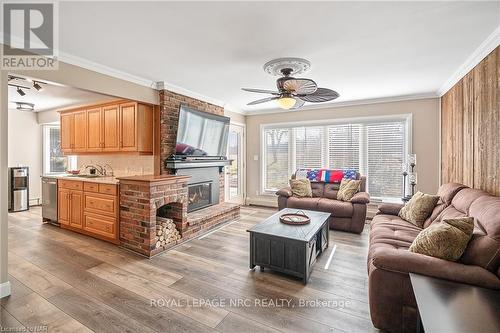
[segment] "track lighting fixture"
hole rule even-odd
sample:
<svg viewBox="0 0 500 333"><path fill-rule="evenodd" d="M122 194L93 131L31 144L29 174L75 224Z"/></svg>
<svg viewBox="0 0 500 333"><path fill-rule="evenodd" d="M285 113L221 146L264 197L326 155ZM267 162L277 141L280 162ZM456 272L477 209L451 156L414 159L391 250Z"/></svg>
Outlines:
<svg viewBox="0 0 500 333"><path fill-rule="evenodd" d="M16 88L17 93L21 96L25 96L26 94L21 88L17 86L17 90Z"/></svg>
<svg viewBox="0 0 500 333"><path fill-rule="evenodd" d="M19 102L15 102L17 106L16 109L20 111L34 111L34 105L33 103Z"/></svg>
<svg viewBox="0 0 500 333"><path fill-rule="evenodd" d="M34 81L33 82L33 88L34 88L38 91L44 90L43 89L43 87L38 83L40 82Z"/></svg>

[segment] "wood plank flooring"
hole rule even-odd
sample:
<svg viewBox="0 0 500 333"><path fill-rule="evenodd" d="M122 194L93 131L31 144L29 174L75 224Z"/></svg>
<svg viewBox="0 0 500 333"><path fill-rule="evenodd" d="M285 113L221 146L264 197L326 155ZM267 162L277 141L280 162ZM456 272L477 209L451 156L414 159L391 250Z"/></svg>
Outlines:
<svg viewBox="0 0 500 333"><path fill-rule="evenodd" d="M0 323L1 327L47 327L49 332L334 332L377 332L370 322L367 289L366 256L368 241L368 226L362 235L331 231L329 248L317 261L308 284L304 286L300 281L268 270L264 272L248 270L248 236L247 229L274 213L274 209L242 207L240 219L204 237L190 241L149 260L110 244L49 225L42 224L39 206L28 211L9 215L9 271L13 295L0 301ZM336 249L329 269L324 268L335 243Z"/></svg>

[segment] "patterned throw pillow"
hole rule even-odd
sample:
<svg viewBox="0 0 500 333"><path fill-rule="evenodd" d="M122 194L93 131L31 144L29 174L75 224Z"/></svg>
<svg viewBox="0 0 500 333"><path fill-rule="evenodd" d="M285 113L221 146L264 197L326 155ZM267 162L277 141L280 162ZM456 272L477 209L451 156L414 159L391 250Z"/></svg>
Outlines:
<svg viewBox="0 0 500 333"><path fill-rule="evenodd" d="M440 222L433 224L419 233L409 248L410 252L418 253L450 261L457 261L463 254L472 236L474 225L474 219L470 217L453 219L446 219Z"/></svg>
<svg viewBox="0 0 500 333"><path fill-rule="evenodd" d="M421 228L422 228L425 221L431 214L439 199L439 196L435 196L423 193L419 191L411 198L399 212L398 216L407 221Z"/></svg>
<svg viewBox="0 0 500 333"><path fill-rule="evenodd" d="M312 197L312 190L310 181L307 179L290 179L289 182L292 193L293 196L298 197Z"/></svg>
<svg viewBox="0 0 500 333"><path fill-rule="evenodd" d="M361 184L361 180L343 179L342 179L339 190L337 194L337 200L345 201L349 201L359 190Z"/></svg>

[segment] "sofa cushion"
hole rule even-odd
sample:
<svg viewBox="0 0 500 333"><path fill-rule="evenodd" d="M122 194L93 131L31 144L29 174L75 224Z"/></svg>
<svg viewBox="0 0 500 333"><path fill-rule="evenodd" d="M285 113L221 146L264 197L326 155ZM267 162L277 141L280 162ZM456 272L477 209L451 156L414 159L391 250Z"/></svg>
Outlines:
<svg viewBox="0 0 500 333"><path fill-rule="evenodd" d="M329 199L322 198L318 200L317 210L330 213L334 216L339 217L352 217L354 208L352 203Z"/></svg>
<svg viewBox="0 0 500 333"><path fill-rule="evenodd" d="M381 214L374 217L371 224L370 243L375 242L381 242L389 240L403 241L406 245L407 249L422 229L396 216Z"/></svg>
<svg viewBox="0 0 500 333"><path fill-rule="evenodd" d="M290 186L293 196L298 197L312 197L311 182L307 179L290 179L289 182Z"/></svg>
<svg viewBox="0 0 500 333"><path fill-rule="evenodd" d="M405 220L419 227L423 227L425 221L431 214L439 199L439 197L423 193L419 191L406 203L404 207L400 210L398 215Z"/></svg>
<svg viewBox="0 0 500 333"><path fill-rule="evenodd" d="M337 199L338 189L339 191L340 184L330 183L325 183L324 188L324 197L330 199Z"/></svg>
<svg viewBox="0 0 500 333"><path fill-rule="evenodd" d="M324 195L324 191L325 183L311 182L312 196L312 197L317 198L323 197Z"/></svg>
<svg viewBox="0 0 500 333"><path fill-rule="evenodd" d="M500 197L496 197L487 195L480 197L471 204L469 211L469 215L475 218L475 227L472 238L467 247L460 261L466 264L480 266L494 273L498 271L500 264Z"/></svg>
<svg viewBox="0 0 500 333"><path fill-rule="evenodd" d="M471 237L474 226L474 220L471 216L455 219L446 219L439 223L436 223L421 231L417 236L410 247L409 251L434 257L451 261L457 261L462 255Z"/></svg>
<svg viewBox="0 0 500 333"><path fill-rule="evenodd" d="M292 208L311 210L317 210L318 202L321 198L305 198L290 197L287 201L287 207Z"/></svg>
<svg viewBox="0 0 500 333"><path fill-rule="evenodd" d="M472 203L481 196L485 196L489 195L485 192L477 189L465 188L457 193L453 198L451 202L451 205L461 212L465 214L465 215L469 215L469 209Z"/></svg>

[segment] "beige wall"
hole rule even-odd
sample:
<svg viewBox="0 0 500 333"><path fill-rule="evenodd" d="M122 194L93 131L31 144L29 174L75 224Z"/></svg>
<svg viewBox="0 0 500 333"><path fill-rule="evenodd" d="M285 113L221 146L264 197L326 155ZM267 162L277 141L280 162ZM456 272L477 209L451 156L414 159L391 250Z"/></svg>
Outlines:
<svg viewBox="0 0 500 333"><path fill-rule="evenodd" d="M37 112L37 120L38 124L42 124L59 123L60 121L60 117L59 113L55 110L51 110L49 111Z"/></svg>
<svg viewBox="0 0 500 333"><path fill-rule="evenodd" d="M224 110L224 114L226 117L230 117L231 121L239 124L244 124L246 123L246 119L245 115L227 110L227 109Z"/></svg>
<svg viewBox="0 0 500 333"><path fill-rule="evenodd" d="M260 165L261 161L260 150L260 125L264 124L318 120L364 117L385 116L404 114L412 114L412 151L417 154L418 190L428 193L436 193L439 183L439 99L426 99L361 105L288 112L283 112L264 115L254 115L246 116L247 134L247 202L251 204L276 205L276 196L260 195ZM254 156L258 156L258 161L254 160Z"/></svg>
<svg viewBox="0 0 500 333"><path fill-rule="evenodd" d="M9 110L8 129L8 167L23 166L29 166L29 190L30 204L37 204L41 196L41 182L40 177L43 171L42 162L42 126L37 123L37 113L18 111L20 110Z"/></svg>

